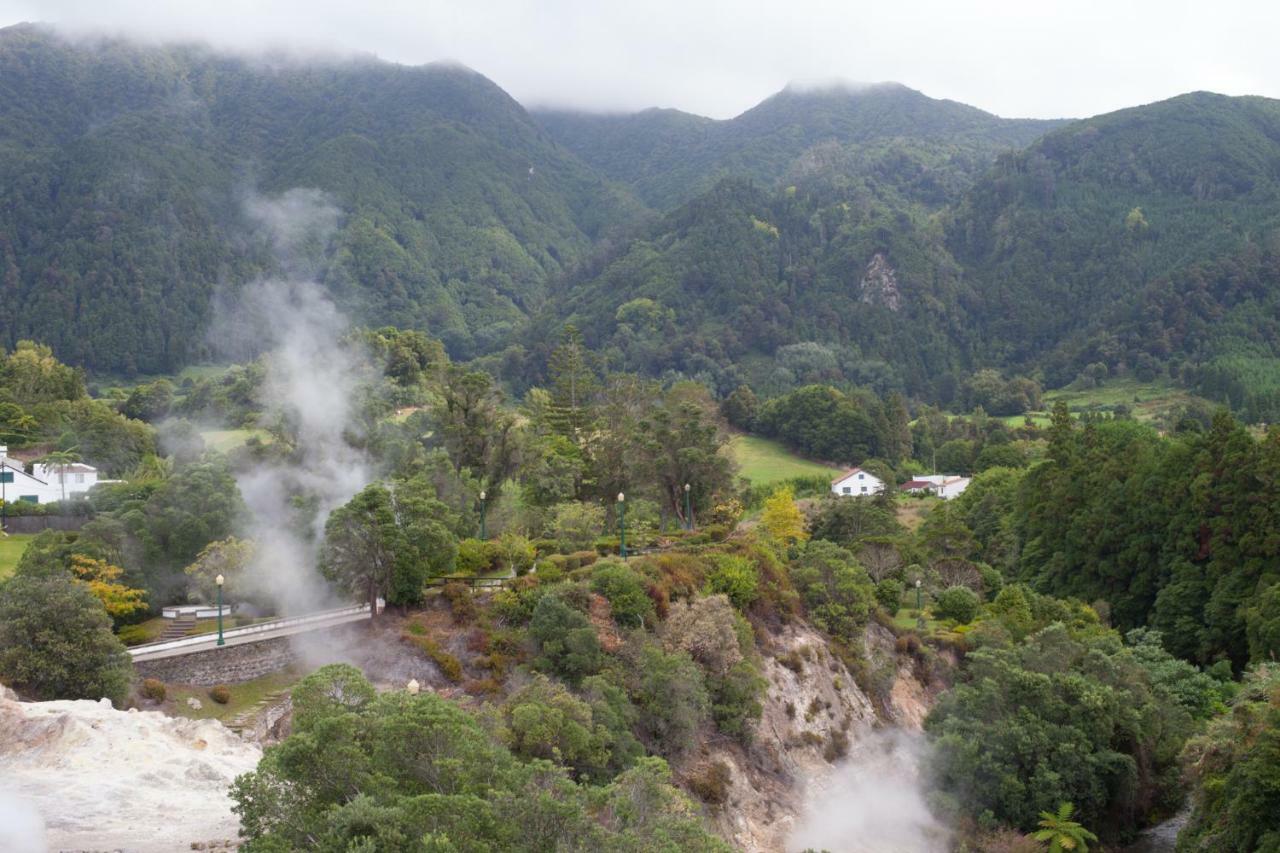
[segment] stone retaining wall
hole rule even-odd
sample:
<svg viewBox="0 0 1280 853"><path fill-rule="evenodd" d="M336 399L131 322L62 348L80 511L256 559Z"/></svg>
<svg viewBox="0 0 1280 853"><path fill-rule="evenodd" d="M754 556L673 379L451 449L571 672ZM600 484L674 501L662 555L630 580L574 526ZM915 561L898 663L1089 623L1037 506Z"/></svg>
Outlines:
<svg viewBox="0 0 1280 853"><path fill-rule="evenodd" d="M289 637L279 637L254 643L220 647L178 656L135 663L135 669L139 677L160 679L165 682L206 686L244 682L284 669L298 659Z"/></svg>

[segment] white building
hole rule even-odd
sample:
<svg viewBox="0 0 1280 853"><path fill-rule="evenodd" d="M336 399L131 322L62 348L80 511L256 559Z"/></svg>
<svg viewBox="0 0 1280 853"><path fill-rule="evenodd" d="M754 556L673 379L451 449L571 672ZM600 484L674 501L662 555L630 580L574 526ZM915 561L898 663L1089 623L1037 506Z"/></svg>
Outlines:
<svg viewBox="0 0 1280 853"><path fill-rule="evenodd" d="M7 474L1 491L8 502L24 501L41 504L52 503L84 493L99 482L97 468L79 463L72 463L65 465L35 463L31 474L27 474L21 461L7 456L7 446L0 445L0 472Z"/></svg>
<svg viewBox="0 0 1280 853"><path fill-rule="evenodd" d="M831 489L834 494L844 496L867 496L877 494L884 491L885 485L883 481L874 475L859 468L854 468L833 480Z"/></svg>
<svg viewBox="0 0 1280 853"><path fill-rule="evenodd" d="M970 483L972 478L955 475L935 474L917 475L899 488L903 491L914 494L932 493L945 500L953 499L963 493Z"/></svg>

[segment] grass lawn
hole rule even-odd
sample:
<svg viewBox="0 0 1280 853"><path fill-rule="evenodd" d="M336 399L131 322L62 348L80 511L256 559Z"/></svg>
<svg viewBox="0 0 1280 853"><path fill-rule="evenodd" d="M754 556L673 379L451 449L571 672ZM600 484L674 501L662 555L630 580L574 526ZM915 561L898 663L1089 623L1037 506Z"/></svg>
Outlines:
<svg viewBox="0 0 1280 853"><path fill-rule="evenodd" d="M4 579L11 575L29 542L34 538L35 534L11 534L7 536L0 536L0 579Z"/></svg>
<svg viewBox="0 0 1280 853"><path fill-rule="evenodd" d="M226 723L270 694L290 688L307 673L301 668L291 668L238 684L227 685L231 695L230 701L225 705L219 705L209 697L209 688L184 685L167 685L167 699L172 702L171 713L192 719L218 719ZM199 710L192 709L185 701L191 697L198 699L202 706Z"/></svg>
<svg viewBox="0 0 1280 853"><path fill-rule="evenodd" d="M207 430L200 433L206 445L210 449L225 453L244 445L251 436L257 436L264 441L270 441L270 436L266 430L258 429L235 429L231 430Z"/></svg>
<svg viewBox="0 0 1280 853"><path fill-rule="evenodd" d="M727 447L727 451L737 464L741 475L754 485L771 483L803 476L821 476L830 478L842 473L840 469L833 468L795 455L777 442L755 436L737 435L732 438Z"/></svg>
<svg viewBox="0 0 1280 853"><path fill-rule="evenodd" d="M1153 420L1177 406L1192 399L1192 395L1185 389L1166 381L1144 383L1132 378L1110 379L1097 388L1081 390L1058 389L1044 393L1045 409L1050 409L1058 400L1064 401L1073 412L1107 409L1122 404L1129 406L1136 420Z"/></svg>

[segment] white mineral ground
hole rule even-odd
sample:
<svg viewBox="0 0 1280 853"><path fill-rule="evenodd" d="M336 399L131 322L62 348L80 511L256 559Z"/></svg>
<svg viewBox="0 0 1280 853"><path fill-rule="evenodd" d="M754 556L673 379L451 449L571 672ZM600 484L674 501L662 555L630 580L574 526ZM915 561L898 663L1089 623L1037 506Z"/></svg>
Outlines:
<svg viewBox="0 0 1280 853"><path fill-rule="evenodd" d="M236 776L254 768L262 755L259 747L243 740L216 721L192 721L172 718L157 712L117 711L105 701L17 702L11 693L0 686L0 848L9 853L75 850L117 850L133 853L168 853L189 848L192 843L236 839L238 824L227 790Z"/></svg>

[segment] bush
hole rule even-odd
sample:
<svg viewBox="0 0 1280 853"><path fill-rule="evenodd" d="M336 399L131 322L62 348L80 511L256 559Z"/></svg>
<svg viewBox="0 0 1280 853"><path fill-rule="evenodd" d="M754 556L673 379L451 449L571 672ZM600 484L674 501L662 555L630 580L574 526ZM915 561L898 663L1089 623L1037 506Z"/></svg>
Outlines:
<svg viewBox="0 0 1280 853"><path fill-rule="evenodd" d="M690 775L687 782L690 792L709 805L722 805L728 800L728 793L732 778L731 772L727 764L722 761L716 761L698 768Z"/></svg>
<svg viewBox="0 0 1280 853"><path fill-rule="evenodd" d="M713 542L721 542L726 540L731 530L727 525L711 524L701 528L700 532Z"/></svg>
<svg viewBox="0 0 1280 853"><path fill-rule="evenodd" d="M534 641L539 655L534 666L554 673L575 686L584 677L598 672L603 662L603 654L594 629L584 614L574 609L557 594L545 594L535 605L529 627L529 635Z"/></svg>
<svg viewBox="0 0 1280 853"><path fill-rule="evenodd" d="M85 584L74 581L64 570L45 576L27 576L21 571L0 586L0 680L26 696L36 700L110 698L114 703L124 699L132 679L131 659L119 639L111 631L111 621L102 603Z"/></svg>
<svg viewBox="0 0 1280 853"><path fill-rule="evenodd" d="M162 702L166 699L167 693L166 685L158 679L154 678L145 678L140 689L141 695L148 700L156 702Z"/></svg>
<svg viewBox="0 0 1280 853"><path fill-rule="evenodd" d="M604 527L605 519L605 512L603 507L597 504L574 502L568 502L555 506L553 518L546 533L558 543L559 549L565 552L581 551L592 546Z"/></svg>
<svg viewBox="0 0 1280 853"><path fill-rule="evenodd" d="M491 571L498 557L497 549L493 543L476 539L463 539L458 544L458 550L455 562L455 571L459 574L471 576Z"/></svg>
<svg viewBox="0 0 1280 853"><path fill-rule="evenodd" d="M450 603L453 616L457 621L468 622L474 620L477 614L477 610L472 591L468 585L458 582L448 582L442 589L442 597Z"/></svg>
<svg viewBox="0 0 1280 853"><path fill-rule="evenodd" d="M152 639L147 629L143 626L138 624L122 626L116 633L119 640L127 646L131 646L148 642Z"/></svg>
<svg viewBox="0 0 1280 853"><path fill-rule="evenodd" d="M643 627L646 621L652 621L654 613L654 604L647 594L645 584L636 572L620 560L608 559L595 564L592 574L592 589L609 600L615 622L626 627Z"/></svg>
<svg viewBox="0 0 1280 853"><path fill-rule="evenodd" d="M943 619L950 619L962 624L971 622L978 614L980 603L978 595L966 586L952 586L941 592L936 596L933 611L936 618Z"/></svg>
<svg viewBox="0 0 1280 853"><path fill-rule="evenodd" d="M890 578L881 581L875 585L875 596L880 607L891 616L895 616L899 611L904 590L903 583L894 579Z"/></svg>
<svg viewBox="0 0 1280 853"><path fill-rule="evenodd" d="M739 610L746 610L758 598L759 572L752 563L743 557L724 555L718 555L715 559L715 566L708 578L707 589L711 594L724 593Z"/></svg>
<svg viewBox="0 0 1280 853"><path fill-rule="evenodd" d="M218 704L225 705L231 700L231 690L225 685L218 685L209 689L208 694L209 698Z"/></svg>

